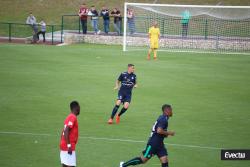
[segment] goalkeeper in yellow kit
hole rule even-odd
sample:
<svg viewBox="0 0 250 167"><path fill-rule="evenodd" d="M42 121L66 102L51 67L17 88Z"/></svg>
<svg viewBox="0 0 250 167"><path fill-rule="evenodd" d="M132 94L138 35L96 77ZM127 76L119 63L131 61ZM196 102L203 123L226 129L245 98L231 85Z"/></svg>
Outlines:
<svg viewBox="0 0 250 167"><path fill-rule="evenodd" d="M148 52L148 56L147 59L150 60L150 55L153 50L154 56L154 60L158 59L157 58L157 50L159 46L159 43L160 31L158 27L158 23L156 21L154 22L152 27L150 27L149 32L150 48Z"/></svg>

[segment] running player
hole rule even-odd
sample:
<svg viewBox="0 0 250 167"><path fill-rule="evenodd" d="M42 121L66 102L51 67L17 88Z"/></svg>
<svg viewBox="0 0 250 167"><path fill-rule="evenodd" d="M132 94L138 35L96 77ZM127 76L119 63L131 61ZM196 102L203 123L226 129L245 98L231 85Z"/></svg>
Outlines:
<svg viewBox="0 0 250 167"><path fill-rule="evenodd" d="M75 167L76 165L76 158L75 149L78 138L78 124L77 117L80 113L80 106L78 102L76 101L74 101L70 103L70 105L71 113L68 115L64 122L64 127L61 135L60 150L60 155L61 163L63 167Z"/></svg>
<svg viewBox="0 0 250 167"><path fill-rule="evenodd" d="M130 104L132 95L132 89L137 87L136 76L134 73L135 69L133 64L128 64L128 68L127 72L122 72L116 82L115 88L114 89L116 90L120 87L118 94L118 97L115 105L112 111L112 113L110 118L108 121L109 125L113 123L113 119L115 116L119 108L121 103L123 103L123 107L119 113L116 117L116 123L119 124L120 120L120 116L126 112Z"/></svg>
<svg viewBox="0 0 250 167"><path fill-rule="evenodd" d="M168 120L172 115L172 109L171 105L165 104L162 107L162 111L163 113L157 120L153 126L151 134L151 137L150 137L145 150L142 153L144 154L140 157L136 157L124 163L125 162L120 162L120 167L125 167L133 165L137 165L145 163L149 160L152 156L157 155L161 162L162 166L163 167L168 167L168 155L167 150L164 145L164 138L170 136L174 136L175 132L167 130L168 126Z"/></svg>
<svg viewBox="0 0 250 167"><path fill-rule="evenodd" d="M147 59L150 60L150 55L153 50L154 57L154 60L158 59L157 58L157 50L159 47L159 41L160 35L160 31L158 27L158 23L156 21L152 24L154 25L149 29L149 36L150 44L150 48L148 52L148 56Z"/></svg>

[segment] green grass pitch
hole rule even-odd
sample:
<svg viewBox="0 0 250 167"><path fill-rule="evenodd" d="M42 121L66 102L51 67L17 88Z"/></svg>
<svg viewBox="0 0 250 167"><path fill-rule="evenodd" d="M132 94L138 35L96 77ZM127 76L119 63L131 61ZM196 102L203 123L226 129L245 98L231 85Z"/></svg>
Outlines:
<svg viewBox="0 0 250 167"><path fill-rule="evenodd" d="M139 155L144 148L152 126L156 119L161 113L161 105L166 102L173 105L174 116L170 121L170 129L176 131L176 136L164 140L169 151L170 167L250 167L250 161L220 161L220 148L250 148L250 65L250 55L226 55L160 52L158 61L146 61L146 51L130 52L123 53L120 46L88 45L76 45L60 47L52 46L12 45L0 44L0 166L17 167L40 167L47 166L51 167L60 166L59 155L59 136L63 126L63 122L69 111L69 102L77 99L81 105L81 113L79 117L79 127L80 137L77 147L77 162L79 167L117 167L120 161L129 159ZM121 119L121 124L111 126L106 123L113 107L117 94L113 89L114 83L120 72L125 71L127 63L135 63L139 87L133 91L132 104L127 112ZM149 167L160 166L159 160L155 157L144 166Z"/></svg>

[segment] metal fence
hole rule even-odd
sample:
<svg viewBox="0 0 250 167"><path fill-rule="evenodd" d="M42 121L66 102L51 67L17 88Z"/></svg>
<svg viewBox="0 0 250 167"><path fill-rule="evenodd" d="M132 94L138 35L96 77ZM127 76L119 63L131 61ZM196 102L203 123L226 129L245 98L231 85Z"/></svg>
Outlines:
<svg viewBox="0 0 250 167"><path fill-rule="evenodd" d="M79 16L75 14L63 14L61 20L61 32L62 36L61 42L63 42L63 35L65 31L73 32L75 33L79 33L79 35L82 31L81 21ZM114 17L110 16L109 27L109 31L111 34L116 32L114 26ZM104 30L104 24L103 19L100 15L99 17L98 22L98 29L103 32ZM87 23L87 30L90 34L91 33L94 31L92 26L91 24L91 20L92 19L88 18ZM122 22L120 31L122 32L123 30L123 21ZM122 19L123 20L123 16Z"/></svg>
<svg viewBox="0 0 250 167"><path fill-rule="evenodd" d="M4 40L10 42L20 41L21 42L25 42L33 37L33 31L31 25L22 23L12 22L0 22L0 40ZM46 43L55 44L55 42L60 42L61 36L61 32L60 34L61 28L61 26L57 25L46 25ZM40 31L40 28L38 24L38 31Z"/></svg>

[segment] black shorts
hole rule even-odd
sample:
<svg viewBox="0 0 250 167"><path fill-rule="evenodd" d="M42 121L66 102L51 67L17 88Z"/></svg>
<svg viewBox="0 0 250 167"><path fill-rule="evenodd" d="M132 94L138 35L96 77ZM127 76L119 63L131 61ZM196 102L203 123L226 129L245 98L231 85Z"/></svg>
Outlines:
<svg viewBox="0 0 250 167"><path fill-rule="evenodd" d="M164 156L167 156L168 154L167 150L164 145L165 144L159 144L155 145L147 144L147 147L146 148L142 153L144 157L149 159L155 155L156 155L160 158Z"/></svg>
<svg viewBox="0 0 250 167"><path fill-rule="evenodd" d="M120 91L118 92L118 96L117 100L121 100L122 103L128 102L129 104L131 102L132 94L130 93Z"/></svg>

